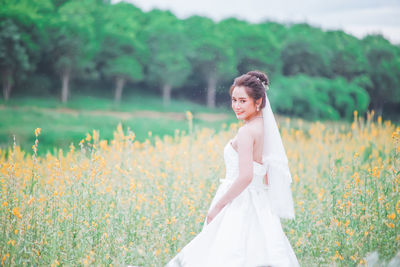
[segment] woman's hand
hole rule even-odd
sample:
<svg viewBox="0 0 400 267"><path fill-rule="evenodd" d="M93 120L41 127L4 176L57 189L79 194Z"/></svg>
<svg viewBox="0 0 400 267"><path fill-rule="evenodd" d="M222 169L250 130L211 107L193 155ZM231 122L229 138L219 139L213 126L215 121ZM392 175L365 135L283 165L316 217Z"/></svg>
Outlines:
<svg viewBox="0 0 400 267"><path fill-rule="evenodd" d="M218 214L222 209L223 208L221 208L217 205L208 213L207 218L207 224L209 224Z"/></svg>

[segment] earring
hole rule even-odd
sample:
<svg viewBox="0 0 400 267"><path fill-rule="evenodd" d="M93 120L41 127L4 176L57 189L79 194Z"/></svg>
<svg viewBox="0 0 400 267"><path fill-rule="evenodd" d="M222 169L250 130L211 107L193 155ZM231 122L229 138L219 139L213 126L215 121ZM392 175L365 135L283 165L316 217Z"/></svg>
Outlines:
<svg viewBox="0 0 400 267"><path fill-rule="evenodd" d="M259 107L258 104L256 110L259 111Z"/></svg>

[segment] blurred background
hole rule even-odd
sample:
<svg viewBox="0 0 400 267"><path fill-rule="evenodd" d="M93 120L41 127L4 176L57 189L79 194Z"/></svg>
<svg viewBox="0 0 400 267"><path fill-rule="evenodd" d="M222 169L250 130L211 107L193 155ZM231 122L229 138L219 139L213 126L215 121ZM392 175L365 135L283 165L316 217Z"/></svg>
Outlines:
<svg viewBox="0 0 400 267"><path fill-rule="evenodd" d="M0 147L7 148L15 142L30 152L35 139L34 128L42 128L39 155L56 147L67 148L71 143L76 144L94 129L98 130L102 139L109 139L119 123L133 130L136 139L142 141L152 136L173 135L176 130L188 131L188 110L193 114L194 127L210 127L217 130L236 120L230 106L229 88L234 78L250 70L257 69L267 73L271 82L269 97L273 109L277 116L295 117L310 121L351 123L355 110L361 116L372 110L385 120L400 121L400 5L398 1L331 1L327 3L319 1L285 1L278 3L253 0L245 3L238 1L177 1L33 0L2 0L0 5L0 68L3 93L0 102Z"/></svg>

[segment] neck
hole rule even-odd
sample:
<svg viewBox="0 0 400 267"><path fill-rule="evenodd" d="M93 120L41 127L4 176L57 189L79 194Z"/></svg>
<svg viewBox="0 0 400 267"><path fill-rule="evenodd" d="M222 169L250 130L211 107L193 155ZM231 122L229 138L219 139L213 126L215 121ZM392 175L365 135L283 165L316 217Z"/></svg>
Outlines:
<svg viewBox="0 0 400 267"><path fill-rule="evenodd" d="M259 118L259 117L262 118L262 113L260 110L259 112L255 112L255 114L246 120L244 120L244 123L248 123L254 119Z"/></svg>

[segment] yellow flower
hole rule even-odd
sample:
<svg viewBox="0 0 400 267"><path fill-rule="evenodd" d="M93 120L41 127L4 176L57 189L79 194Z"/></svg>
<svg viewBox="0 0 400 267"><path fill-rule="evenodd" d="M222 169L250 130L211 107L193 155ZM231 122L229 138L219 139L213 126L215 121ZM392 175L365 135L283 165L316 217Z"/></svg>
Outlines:
<svg viewBox="0 0 400 267"><path fill-rule="evenodd" d="M127 138L132 141L134 140L136 135L134 135L136 134L132 132Z"/></svg>
<svg viewBox="0 0 400 267"><path fill-rule="evenodd" d="M101 140L100 143L100 147L102 150L106 150L107 148L107 142L109 141L105 140Z"/></svg>
<svg viewBox="0 0 400 267"><path fill-rule="evenodd" d="M190 111L186 111L186 116L188 120L192 120L193 116L191 112Z"/></svg>
<svg viewBox="0 0 400 267"><path fill-rule="evenodd" d="M91 136L88 132L85 139L86 139L86 141L90 142L91 140Z"/></svg>
<svg viewBox="0 0 400 267"><path fill-rule="evenodd" d="M395 213L391 213L391 214L386 217L393 220L394 220L396 216L396 214Z"/></svg>
<svg viewBox="0 0 400 267"><path fill-rule="evenodd" d="M35 136L38 137L38 136L41 132L41 128L36 128L35 131Z"/></svg>
<svg viewBox="0 0 400 267"><path fill-rule="evenodd" d="M353 235L354 231L355 230L346 229L346 233L351 236Z"/></svg>
<svg viewBox="0 0 400 267"><path fill-rule="evenodd" d="M93 131L93 139L94 141L98 141L99 137L99 135L98 131L94 130Z"/></svg>
<svg viewBox="0 0 400 267"><path fill-rule="evenodd" d="M19 218L20 219L22 217L19 211L19 208L18 207L14 207L12 211L12 214Z"/></svg>
<svg viewBox="0 0 400 267"><path fill-rule="evenodd" d="M358 171L357 173L356 171L352 176L352 178L354 178L357 185L360 181L359 176L359 175Z"/></svg>
<svg viewBox="0 0 400 267"><path fill-rule="evenodd" d="M394 228L394 224L392 223L387 223L387 226L391 228Z"/></svg>

